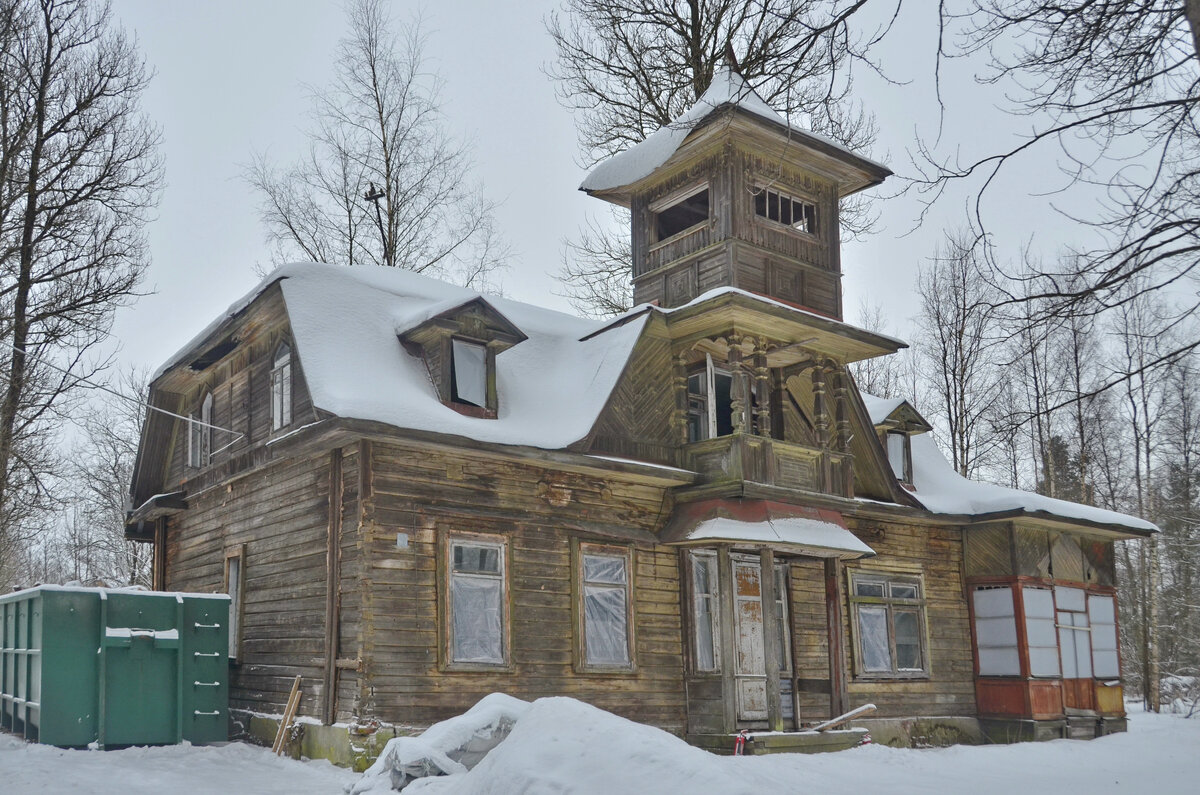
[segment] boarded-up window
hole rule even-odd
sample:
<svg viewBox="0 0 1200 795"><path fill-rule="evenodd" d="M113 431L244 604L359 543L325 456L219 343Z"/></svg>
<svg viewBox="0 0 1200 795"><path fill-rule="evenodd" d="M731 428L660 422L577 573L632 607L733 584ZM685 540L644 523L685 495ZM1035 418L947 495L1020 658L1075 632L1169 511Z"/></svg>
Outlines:
<svg viewBox="0 0 1200 795"><path fill-rule="evenodd" d="M581 550L581 586L583 606L583 661L587 666L627 667L631 664L629 634L630 583L628 574L629 558L627 551L610 551L606 548L583 546Z"/></svg>
<svg viewBox="0 0 1200 795"><path fill-rule="evenodd" d="M919 578L871 573L852 573L850 601L853 612L857 657L857 673L867 675L889 675L900 676L923 675L928 669L924 625L924 604L923 587Z"/></svg>
<svg viewBox="0 0 1200 795"><path fill-rule="evenodd" d="M1112 595L1089 594L1087 599L1089 616L1091 624L1092 655L1095 676L1099 678L1114 678L1119 676L1119 666L1115 606Z"/></svg>
<svg viewBox="0 0 1200 795"><path fill-rule="evenodd" d="M451 545L449 604L451 636L450 641L451 661L457 663L503 664L505 660L504 613L505 598L504 557L504 545L462 540L454 540Z"/></svg>
<svg viewBox="0 0 1200 795"><path fill-rule="evenodd" d="M709 553L691 553L694 630L695 638L695 670L707 672L719 670L718 580L716 555Z"/></svg>
<svg viewBox="0 0 1200 795"><path fill-rule="evenodd" d="M973 593L973 606L979 674L983 676L1015 676L1021 674L1017 638L1017 631L1012 588L1008 586L978 588Z"/></svg>
<svg viewBox="0 0 1200 795"><path fill-rule="evenodd" d="M274 358L271 374L271 406L272 430L278 430L292 424L292 372L290 347L285 343L279 345Z"/></svg>
<svg viewBox="0 0 1200 795"><path fill-rule="evenodd" d="M486 345L459 339L452 339L452 366L453 370L452 389L452 401L486 408L487 400L487 364Z"/></svg>
<svg viewBox="0 0 1200 795"><path fill-rule="evenodd" d="M1023 587L1022 594L1028 650L1030 675L1037 677L1058 677L1060 673L1053 595L1049 589L1028 587Z"/></svg>

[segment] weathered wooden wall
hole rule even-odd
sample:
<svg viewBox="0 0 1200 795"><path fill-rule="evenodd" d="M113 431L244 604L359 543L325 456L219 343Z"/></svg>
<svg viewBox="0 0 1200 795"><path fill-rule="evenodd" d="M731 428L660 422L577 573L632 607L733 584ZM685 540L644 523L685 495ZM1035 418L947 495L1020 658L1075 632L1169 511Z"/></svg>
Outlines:
<svg viewBox="0 0 1200 795"><path fill-rule="evenodd" d="M647 530L655 524L662 506L663 490L615 480L603 481L497 459L440 453L380 443L373 445L371 487L363 543L364 711L387 721L422 726L461 712L485 694L498 690L522 698L569 694L624 716L681 732L684 721L679 575L676 551L643 543L633 543L635 671L594 673L576 671L574 666L570 539L621 542L620 535ZM455 533L487 533L506 538L509 574L511 661L504 669L457 671L440 664L438 554L447 537ZM406 533L408 548L397 548L396 533Z"/></svg>
<svg viewBox="0 0 1200 795"><path fill-rule="evenodd" d="M899 574L922 574L926 593L924 619L927 643L928 677L897 679L858 677L854 674L854 651L850 626L853 617L847 597L843 603L848 683L847 692L851 707L870 702L878 705L878 717L975 715L975 702L971 637L963 577L962 532L958 527L929 526L871 521L850 521L848 525L878 553L876 557L848 564L845 568ZM842 592L849 593L848 579L843 577Z"/></svg>

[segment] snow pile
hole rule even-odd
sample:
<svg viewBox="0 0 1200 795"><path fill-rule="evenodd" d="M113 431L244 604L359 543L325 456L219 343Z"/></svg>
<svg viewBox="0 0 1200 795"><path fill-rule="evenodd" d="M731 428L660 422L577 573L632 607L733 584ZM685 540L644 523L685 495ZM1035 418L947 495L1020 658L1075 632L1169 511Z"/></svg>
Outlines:
<svg viewBox="0 0 1200 795"><path fill-rule="evenodd" d="M373 792L386 792L402 789L414 781L425 777L463 774L475 766L491 750L507 737L513 726L530 708L530 703L499 693L493 693L482 699L465 713L434 725L417 737L401 737L390 740L374 764L363 774L363 778L350 790L351 795Z"/></svg>

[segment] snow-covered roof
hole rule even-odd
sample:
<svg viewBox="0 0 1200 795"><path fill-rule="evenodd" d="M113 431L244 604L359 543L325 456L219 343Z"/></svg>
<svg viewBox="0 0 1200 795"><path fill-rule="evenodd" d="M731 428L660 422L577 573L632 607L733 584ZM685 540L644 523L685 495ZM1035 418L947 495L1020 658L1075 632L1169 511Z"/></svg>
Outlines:
<svg viewBox="0 0 1200 795"><path fill-rule="evenodd" d="M400 269L369 266L346 267L312 263L283 266L267 277L168 362L159 374L182 362L191 351L229 319L239 314L269 286L279 281L296 348L314 406L339 417L375 421L396 427L462 436L484 442L562 449L586 436L609 397L647 320L643 317L598 333L604 324L495 296L483 300L527 336L526 340L496 355L498 418L467 417L442 404L423 360L406 352L397 335L429 319L480 297L480 293Z"/></svg>
<svg viewBox="0 0 1200 795"><path fill-rule="evenodd" d="M598 164L585 179L579 189L586 191L600 191L613 189L629 185L648 176L667 161L679 148L690 133L712 113L723 107L733 106L791 131L802 137L813 139L883 170L887 171L886 166L867 159L836 142L802 127L789 123L764 101L744 79L741 75L724 66L716 71L708 88L691 108L667 125L654 132L642 141Z"/></svg>
<svg viewBox="0 0 1200 795"><path fill-rule="evenodd" d="M932 438L927 435L911 437L911 444L914 496L928 509L936 513L975 515L1019 511L1035 515L1044 514L1051 517L1107 525L1115 525L1143 532L1158 532L1157 526L1142 519L1108 510L1053 498L1038 494L968 479L960 475L944 457Z"/></svg>
<svg viewBox="0 0 1200 795"><path fill-rule="evenodd" d="M820 557L856 558L875 555L875 551L844 527L831 522L805 517L774 517L759 521L750 522L724 517L716 517L701 522L685 536L687 541L714 540L778 544L805 550L809 554Z"/></svg>

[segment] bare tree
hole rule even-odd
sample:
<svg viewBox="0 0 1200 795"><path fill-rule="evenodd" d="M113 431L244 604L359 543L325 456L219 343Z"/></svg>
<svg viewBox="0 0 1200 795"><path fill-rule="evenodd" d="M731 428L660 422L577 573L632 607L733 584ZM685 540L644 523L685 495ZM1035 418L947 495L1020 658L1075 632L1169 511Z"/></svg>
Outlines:
<svg viewBox="0 0 1200 795"><path fill-rule="evenodd" d="M933 417L942 426L954 469L969 478L983 462L995 444L995 437L988 433L988 423L997 395L996 385L999 380L995 350L998 332L995 315L990 306L993 296L989 283L980 276L979 248L975 237L967 231L949 235L919 277L918 287L922 309L918 322L921 351L932 399Z"/></svg>
<svg viewBox="0 0 1200 795"><path fill-rule="evenodd" d="M1104 241L1050 267L1018 275L1039 289L1018 289L1005 297L1009 302L1036 301L1042 314L1053 316L1095 314L1194 275L1200 249L1200 171L1196 167L1200 146L1194 111L1200 96L1197 49L1200 5L1192 0L1109 0L966 0L941 4L940 57L978 56L991 62L980 81L1001 86L1026 129L1011 147L987 152L976 158L939 157L931 144L923 149L926 171L918 184L932 200L952 181L975 180L979 195L974 205L975 224L986 229L982 199L1001 171L1036 151L1048 150L1057 156L1068 188L1102 189L1104 198L1091 210L1078 211L1068 221L1089 223ZM1181 338L1175 354L1191 349L1198 340Z"/></svg>
<svg viewBox="0 0 1200 795"><path fill-rule="evenodd" d="M44 450L49 427L84 378L102 367L89 354L107 335L114 309L132 297L148 260L142 228L156 199L161 176L158 130L139 112L139 98L150 77L132 42L112 24L108 5L77 0L0 0L0 341L0 518L4 523L0 538L0 570L11 553L11 535L47 489Z"/></svg>
<svg viewBox="0 0 1200 795"><path fill-rule="evenodd" d="M854 64L875 68L867 59L867 51L887 30L887 23L875 31L856 31L850 24L867 4L862 0L568 0L560 13L551 14L546 25L559 55L549 74L558 81L559 100L577 114L580 150L589 165L641 141L679 116L703 94L728 52L736 53L739 71L767 103L789 117L858 151L869 151L876 134L874 119L849 99ZM593 221L576 242L568 241L560 278L573 305L589 314L608 315L630 307L628 219L620 212L611 231ZM854 236L870 228L875 218L861 197L846 201L840 214L843 235Z"/></svg>
<svg viewBox="0 0 1200 795"><path fill-rule="evenodd" d="M349 34L340 44L333 80L326 89L315 91L308 152L293 165L279 169L263 155L255 155L244 176L262 196L261 215L278 262L299 259L350 265L367 263L404 268L479 286L505 261L508 252L492 223L494 206L470 180L471 162L468 147L448 134L439 99L441 83L423 64L424 39L417 20L394 29L383 0L351 0L347 6Z"/></svg>

